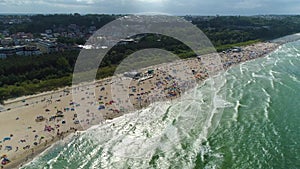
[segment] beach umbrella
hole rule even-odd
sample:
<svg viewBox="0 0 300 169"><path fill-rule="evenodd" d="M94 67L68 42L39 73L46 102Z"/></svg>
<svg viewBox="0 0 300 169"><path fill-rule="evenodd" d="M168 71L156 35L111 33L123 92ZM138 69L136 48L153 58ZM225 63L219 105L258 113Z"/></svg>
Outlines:
<svg viewBox="0 0 300 169"><path fill-rule="evenodd" d="M4 158L1 163L3 165L5 165L10 162L7 158Z"/></svg>

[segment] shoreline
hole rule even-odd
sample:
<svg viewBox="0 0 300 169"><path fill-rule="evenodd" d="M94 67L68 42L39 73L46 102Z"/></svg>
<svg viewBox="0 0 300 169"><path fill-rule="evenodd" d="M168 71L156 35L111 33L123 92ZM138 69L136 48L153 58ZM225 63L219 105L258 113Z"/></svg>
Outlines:
<svg viewBox="0 0 300 169"><path fill-rule="evenodd" d="M22 167L26 165L36 158L37 157L41 155L54 146L58 143L63 140L65 141L65 139L69 139L75 136L77 134L75 133L66 133L63 139L59 138L58 137L44 145L42 145L42 144L37 147L33 153L31 152L27 152L25 156L26 157L17 158L14 162L9 165L9 168L18 168Z"/></svg>
<svg viewBox="0 0 300 169"><path fill-rule="evenodd" d="M12 98L4 101L4 104L0 104L0 106L3 106L15 103L15 102L19 102L25 99L29 99L36 98L42 96L50 95L51 94L60 92L60 91L72 89L72 86L64 86L66 87L62 87L55 90L47 91L40 93L35 93L37 94L23 96L16 98ZM273 43L274 43L278 45L278 47L282 45L300 40L300 33L296 33L294 34L288 35L272 40L266 42ZM113 78L111 77L107 77L107 78L95 80L95 83L104 81ZM0 113L4 111L8 111L5 109L0 109ZM89 85L87 84L79 84L75 86L85 85ZM258 42L253 45L260 43L266 43L264 42ZM186 58L188 59L183 59L185 60L192 59L190 58ZM241 48L245 47L246 46L241 46ZM223 53L221 52L217 53L219 54ZM89 81L88 83L90 83ZM73 87L74 89L74 86Z"/></svg>
<svg viewBox="0 0 300 169"><path fill-rule="evenodd" d="M37 146L33 148L34 150L32 153L30 150L22 152L22 157L17 157L11 161L11 162L4 166L4 168L11 168L20 167L20 164L26 164L43 152L56 143L63 138L70 136L70 133L74 133L67 131L69 132L63 133L61 137L53 135L54 139L50 141L42 142ZM249 46L242 47L243 50L248 51L247 47L254 47L254 48L258 45L262 44L263 45L270 44L274 45L272 49L262 54L256 51L258 56L254 58L242 60L244 56L240 56L239 53L218 53L222 59L222 63L225 71L231 67L238 65L242 63L266 56L278 49L281 45L277 43L264 43L260 42ZM56 93L64 92L64 90L68 89L72 90L73 86L69 86L53 91L45 92L41 93L31 96L25 96L11 100L10 100L8 104L14 104L18 102L22 102L25 98L27 100L40 98L40 97L52 95ZM98 80L92 84L102 83L101 84L110 79L111 81L114 77L109 77L109 78ZM22 106L8 111L4 111L0 113L0 115L12 111L16 111L26 107ZM80 131L85 130L85 126L76 126L74 132L75 134L77 130ZM120 115L116 114L111 115L111 119L116 118L125 114L126 113ZM85 85L81 84L73 88L84 88ZM149 104L144 105L140 104L140 108L146 108ZM202 82L207 79L207 76L203 78L199 80ZM186 59L185 61L193 61L196 59L194 58L190 59ZM240 59L240 61L231 63L228 61L236 61ZM170 98L166 98L166 100L172 100L173 97ZM34 103L28 107L35 107ZM70 97L70 95L64 95L64 97ZM93 126L93 124L89 124L86 126ZM224 66L225 63L230 63L228 65ZM225 57L231 57L231 60L227 58ZM86 89L87 92L91 89ZM157 103L157 100L153 101ZM105 120L110 119L109 117ZM227 60L228 62L223 62ZM175 96L180 96L179 94ZM61 98L60 96L56 98ZM43 104L41 102L37 103ZM104 90L108 90L107 88Z"/></svg>

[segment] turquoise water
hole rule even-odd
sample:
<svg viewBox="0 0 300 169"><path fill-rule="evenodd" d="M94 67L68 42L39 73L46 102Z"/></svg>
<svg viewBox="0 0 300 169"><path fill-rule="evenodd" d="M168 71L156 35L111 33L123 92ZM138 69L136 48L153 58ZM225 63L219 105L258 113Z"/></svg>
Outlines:
<svg viewBox="0 0 300 169"><path fill-rule="evenodd" d="M96 126L78 136L73 136L67 141L58 143L23 168L29 169L38 168L75 168L189 168L239 168L243 169L250 168L284 168L293 169L300 168L300 82L300 42L294 42L285 45L268 56L236 66L230 69L222 76L213 78L217 83L211 88L212 81L208 80L205 84L199 86L181 100L174 102L163 102L155 104L146 109L115 119L111 122L100 126Z"/></svg>

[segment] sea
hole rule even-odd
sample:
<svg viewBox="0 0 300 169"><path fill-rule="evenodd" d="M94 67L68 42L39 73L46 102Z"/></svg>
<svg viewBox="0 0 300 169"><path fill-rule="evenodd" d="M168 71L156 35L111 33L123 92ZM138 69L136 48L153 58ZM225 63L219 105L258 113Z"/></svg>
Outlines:
<svg viewBox="0 0 300 169"><path fill-rule="evenodd" d="M55 144L23 167L23 169L128 169L150 168L169 169L275 169L300 169L300 41L283 44L275 51L266 56L234 66L218 75L213 76L184 95L181 99L155 103L146 108L112 120L104 124L94 126L86 131L70 136L66 139Z"/></svg>

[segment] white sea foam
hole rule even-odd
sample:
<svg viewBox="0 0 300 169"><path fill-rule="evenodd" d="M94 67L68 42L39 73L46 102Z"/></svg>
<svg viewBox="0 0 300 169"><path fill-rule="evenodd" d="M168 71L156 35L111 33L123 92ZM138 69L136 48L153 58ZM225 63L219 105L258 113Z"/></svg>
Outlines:
<svg viewBox="0 0 300 169"><path fill-rule="evenodd" d="M267 57L266 62L255 64L250 63L242 65L226 72L226 80L216 79L216 83L206 80L204 84L198 87L182 99L171 102L157 102L142 110L131 113L109 121L101 125L95 126L84 132L78 138L71 141L66 148L62 148L62 153L57 153L53 157L57 161L52 160L49 165L53 168L61 163L62 155L68 155L68 163L73 164L78 168L167 168L171 166L179 168L194 168L197 155L205 164L204 168L220 168L224 160L228 163L221 152L228 152L232 157L232 168L252 168L256 166L266 167L264 157L273 155L271 150L275 150L275 155L279 155L284 158L280 145L277 141L282 137L281 130L276 128L272 120L274 116L273 112L274 101L272 97L277 90L282 90L282 85L289 90L294 90L286 83L285 79L291 79L298 83L299 79L294 75L286 76L275 64L290 63L283 57L279 57L281 51L276 51L274 57ZM214 135L209 139L213 130L217 126L223 107L230 118L221 127L217 134L224 132L219 138ZM230 91L225 95L229 98L223 97L226 86ZM290 127L281 129L292 134ZM268 81L274 83L270 88ZM214 145L210 146L211 138ZM254 144L247 144L253 140ZM259 160L250 160L254 157ZM271 139L272 135L277 136ZM221 150L228 147L228 150ZM242 74L243 78L238 77Z"/></svg>
<svg viewBox="0 0 300 169"><path fill-rule="evenodd" d="M223 79L216 79L217 82L206 81L207 84L201 88L197 87L194 91L186 95L182 99L175 102L163 102L155 103L144 109L120 117L112 120L104 124L92 127L80 135L79 138L71 142L57 156L52 158L48 163L51 169L55 163L59 163L58 159L62 158L64 153L69 154L68 162L78 162L78 168L96 167L109 168L123 168L130 164L133 167L149 167L149 163L155 154L164 155L163 159L156 159L155 163L158 167L163 168L172 165L177 158L178 166L190 166L190 169L194 164L194 160L201 149L201 142L205 141L217 125L223 108L233 106L231 103L225 101L223 97L218 94L225 94L223 90L225 83L220 83ZM189 150L189 154L187 154L185 148L182 144L186 140L192 141L194 147ZM180 153L188 155L187 157L176 157L174 153Z"/></svg>

